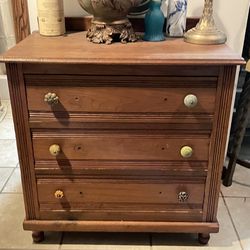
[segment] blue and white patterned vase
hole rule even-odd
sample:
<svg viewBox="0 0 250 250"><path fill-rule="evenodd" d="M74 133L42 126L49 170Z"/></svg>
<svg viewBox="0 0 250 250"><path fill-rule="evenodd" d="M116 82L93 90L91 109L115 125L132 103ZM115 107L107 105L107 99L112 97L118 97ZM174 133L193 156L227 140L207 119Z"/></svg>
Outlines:
<svg viewBox="0 0 250 250"><path fill-rule="evenodd" d="M162 0L151 0L149 7L149 10L145 16L145 33L143 39L144 40L148 41L152 41L156 42L157 41L161 41L165 40L164 31L163 31L165 19L164 15L161 9L161 6Z"/></svg>
<svg viewBox="0 0 250 250"><path fill-rule="evenodd" d="M167 23L166 28L166 34L167 36L176 37L181 37L183 36L186 29L186 24L187 4L187 0L169 0L168 7Z"/></svg>

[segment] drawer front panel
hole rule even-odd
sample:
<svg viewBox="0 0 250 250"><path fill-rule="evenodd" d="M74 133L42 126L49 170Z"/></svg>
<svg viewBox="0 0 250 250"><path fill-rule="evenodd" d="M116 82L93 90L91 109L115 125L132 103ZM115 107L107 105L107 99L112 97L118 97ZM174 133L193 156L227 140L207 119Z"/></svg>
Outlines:
<svg viewBox="0 0 250 250"><path fill-rule="evenodd" d="M115 132L111 134L107 133L87 133L85 134L81 133L77 134L72 132L71 134L61 133L43 133L33 132L33 144L35 159L38 160L58 160L62 159L66 160L143 160L141 161L150 160L195 161L208 161L209 142L210 142L208 137L189 136L185 135L181 136L163 135L135 134L123 134ZM183 156L183 148L187 146L187 155ZM55 154L52 153L56 150Z"/></svg>
<svg viewBox="0 0 250 250"><path fill-rule="evenodd" d="M73 87L57 86L27 86L27 91L28 105L30 112L42 111L47 112L69 112L92 113L166 113L170 112L187 113L197 113L210 114L214 113L216 90L215 88L150 88L128 87ZM184 104L184 98L191 95L197 96L197 106L190 108ZM56 104L51 105L50 101L44 97L49 93L54 93L56 96Z"/></svg>
<svg viewBox="0 0 250 250"><path fill-rule="evenodd" d="M175 217L180 216L180 220L187 217L188 213L193 218L195 213L198 217L201 215L204 193L204 178L198 181L172 180L132 180L110 179L71 179L70 180L42 179L38 179L38 196L41 210L43 217L46 216L45 211L51 212L56 211L63 216L80 216L79 212L82 211L82 217L87 214L87 218L96 219L113 219L130 220L134 217L140 220L144 219L139 214L143 214L145 220L152 218L165 219L171 214ZM157 216L153 215L153 211L159 213ZM59 197L56 195L60 193ZM49 218L49 212L47 216Z"/></svg>

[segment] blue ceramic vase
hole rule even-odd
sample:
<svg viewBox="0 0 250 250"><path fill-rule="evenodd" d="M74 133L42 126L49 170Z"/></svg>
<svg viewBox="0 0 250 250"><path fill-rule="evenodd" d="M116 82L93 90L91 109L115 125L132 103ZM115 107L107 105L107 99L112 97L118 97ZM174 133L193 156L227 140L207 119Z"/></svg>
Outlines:
<svg viewBox="0 0 250 250"><path fill-rule="evenodd" d="M164 15L161 9L161 5L162 1L160 0L151 0L151 2L149 6L149 10L145 16L145 33L143 39L143 40L150 41L161 41L165 40L165 36L164 35L163 30L165 19Z"/></svg>

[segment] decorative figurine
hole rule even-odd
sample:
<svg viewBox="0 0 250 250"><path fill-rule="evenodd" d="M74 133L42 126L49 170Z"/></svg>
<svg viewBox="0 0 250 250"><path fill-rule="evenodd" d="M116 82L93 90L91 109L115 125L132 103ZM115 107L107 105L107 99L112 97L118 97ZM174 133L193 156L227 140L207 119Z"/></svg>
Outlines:
<svg viewBox="0 0 250 250"><path fill-rule="evenodd" d="M163 30L165 19L164 15L161 9L161 5L162 1L160 0L152 0L150 3L149 7L149 11L147 13L145 17L145 33L143 39L144 40L148 41L152 41L156 42L157 41L161 41L165 40L165 37L163 33Z"/></svg>
<svg viewBox="0 0 250 250"><path fill-rule="evenodd" d="M138 38L134 32L131 24L127 17L130 10L134 7L138 6L143 0L88 0L78 0L78 1L82 8L94 16L91 27L87 33L87 39L94 43L103 43L110 44L114 41L119 41L123 43L130 42L135 42Z"/></svg>
<svg viewBox="0 0 250 250"><path fill-rule="evenodd" d="M190 30L186 33L184 35L184 40L187 42L197 44L221 44L225 43L227 39L226 35L217 28L214 21L213 14L213 0L205 0L204 11L203 9L203 14L199 22L196 26L196 27Z"/></svg>
<svg viewBox="0 0 250 250"><path fill-rule="evenodd" d="M183 37L184 33L186 29L186 22L187 4L187 0L169 0L168 8L167 23L166 28L166 32L167 36L176 37Z"/></svg>

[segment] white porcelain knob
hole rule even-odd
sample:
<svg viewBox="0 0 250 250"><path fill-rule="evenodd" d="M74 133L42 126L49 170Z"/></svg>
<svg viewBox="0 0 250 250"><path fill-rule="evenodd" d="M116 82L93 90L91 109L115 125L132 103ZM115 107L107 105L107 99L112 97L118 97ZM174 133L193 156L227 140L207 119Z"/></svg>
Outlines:
<svg viewBox="0 0 250 250"><path fill-rule="evenodd" d="M198 102L198 100L197 96L193 95L194 94L191 94L187 95L184 99L184 103L186 107L191 108L195 108L193 107L197 106Z"/></svg>

